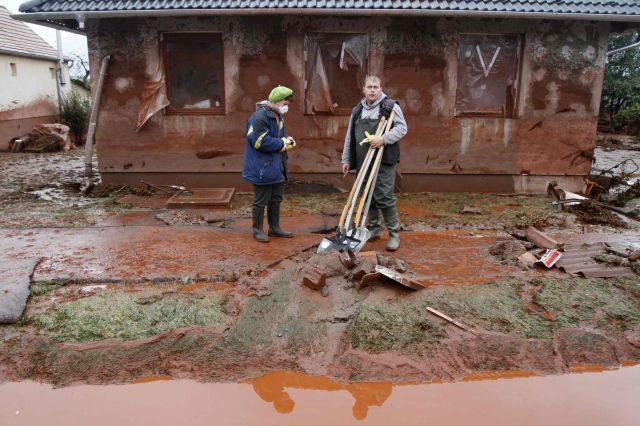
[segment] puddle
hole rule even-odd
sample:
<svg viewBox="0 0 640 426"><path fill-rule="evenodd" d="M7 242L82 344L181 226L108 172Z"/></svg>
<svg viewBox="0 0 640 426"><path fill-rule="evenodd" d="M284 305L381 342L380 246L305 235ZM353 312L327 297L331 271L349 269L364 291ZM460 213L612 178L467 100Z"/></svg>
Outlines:
<svg viewBox="0 0 640 426"><path fill-rule="evenodd" d="M309 376L294 372L274 372L245 383L203 383L181 380L172 381L166 376L141 378L128 385L93 386L83 385L54 389L50 385L32 382L0 384L0 425L50 425L177 424L200 425L223 424L298 425L355 424L380 425L398 424L495 425L526 425L555 424L572 425L595 424L630 425L638 423L637 407L640 402L640 365L617 370L541 377L529 377L529 371L511 375L486 374L487 381L477 377L465 382L421 384L359 383L342 384L325 377Z"/></svg>

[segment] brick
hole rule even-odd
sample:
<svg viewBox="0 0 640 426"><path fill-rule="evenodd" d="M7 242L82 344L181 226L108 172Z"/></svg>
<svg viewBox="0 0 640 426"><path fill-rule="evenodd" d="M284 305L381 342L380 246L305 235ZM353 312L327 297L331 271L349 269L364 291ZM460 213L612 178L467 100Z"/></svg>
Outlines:
<svg viewBox="0 0 640 426"><path fill-rule="evenodd" d="M321 290L325 286L326 282L326 275L318 268L314 266L309 266L307 269L303 278L303 285L311 289L316 291Z"/></svg>

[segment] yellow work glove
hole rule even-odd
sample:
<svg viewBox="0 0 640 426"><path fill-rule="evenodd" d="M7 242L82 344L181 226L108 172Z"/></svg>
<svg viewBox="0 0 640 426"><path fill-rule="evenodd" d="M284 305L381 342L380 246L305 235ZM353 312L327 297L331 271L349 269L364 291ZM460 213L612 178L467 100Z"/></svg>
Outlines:
<svg viewBox="0 0 640 426"><path fill-rule="evenodd" d="M370 143L371 138L374 136L367 131L365 131L365 139L363 139L360 143L360 145L362 145L366 143Z"/></svg>
<svg viewBox="0 0 640 426"><path fill-rule="evenodd" d="M283 141L284 145L281 151L282 152L288 151L296 146L296 144L295 140L291 137L286 137L288 138L283 137L281 140Z"/></svg>

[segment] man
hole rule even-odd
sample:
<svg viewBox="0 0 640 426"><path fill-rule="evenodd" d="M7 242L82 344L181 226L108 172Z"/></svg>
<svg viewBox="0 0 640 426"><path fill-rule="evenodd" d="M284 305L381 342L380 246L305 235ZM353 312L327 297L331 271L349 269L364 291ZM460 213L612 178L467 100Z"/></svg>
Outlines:
<svg viewBox="0 0 640 426"><path fill-rule="evenodd" d="M252 183L255 195L252 208L253 226L253 238L261 242L269 242L269 236L291 238L293 234L285 231L279 226L280 212L280 204L283 199L284 183L287 179L288 156L287 151L297 146L295 140L286 133L284 125L283 115L288 111L288 107L293 98L293 90L283 86L277 86L270 92L268 100L257 103L256 110L249 119L246 128L246 142L243 171L243 178ZM263 231L264 211L266 206L269 229L267 236Z"/></svg>
<svg viewBox="0 0 640 426"><path fill-rule="evenodd" d="M368 228L371 232L370 241L379 239L381 234L380 210L390 237L386 247L387 251L396 251L400 245L400 240L399 236L400 226L394 191L396 167L400 159L400 148L399 141L407 134L407 125L399 105L396 101L389 99L382 91L381 79L376 76L367 76L363 88L364 99L353 109L345 139L342 160L342 170L345 175L351 170L360 170L370 145L375 148L385 147L372 199L368 217ZM371 135L375 134L379 121L384 115L388 120L392 111L396 112L390 131L383 136L367 136L365 132ZM359 144L364 139L368 139L369 144Z"/></svg>

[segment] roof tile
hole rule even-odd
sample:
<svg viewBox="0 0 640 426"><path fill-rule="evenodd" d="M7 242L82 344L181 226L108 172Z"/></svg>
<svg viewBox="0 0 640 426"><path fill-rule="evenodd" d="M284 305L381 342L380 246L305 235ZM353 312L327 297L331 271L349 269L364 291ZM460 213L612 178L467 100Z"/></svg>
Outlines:
<svg viewBox="0 0 640 426"><path fill-rule="evenodd" d="M399 9L457 11L479 11L553 13L626 15L640 16L640 0L501 0L485 1L463 0L348 0L344 1L308 0L285 0L278 2L267 0L71 0L51 0L37 1L33 0L21 5L21 11L27 13L50 12L152 10L265 8L311 8L345 10L352 9Z"/></svg>

